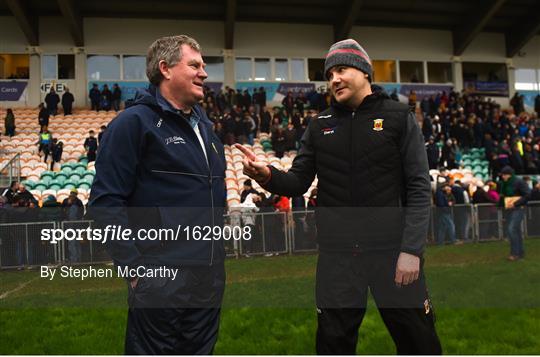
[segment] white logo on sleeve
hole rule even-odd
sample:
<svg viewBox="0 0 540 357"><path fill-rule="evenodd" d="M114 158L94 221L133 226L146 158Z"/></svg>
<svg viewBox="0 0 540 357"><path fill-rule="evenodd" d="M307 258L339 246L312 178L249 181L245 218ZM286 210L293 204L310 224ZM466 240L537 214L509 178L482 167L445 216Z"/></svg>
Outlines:
<svg viewBox="0 0 540 357"><path fill-rule="evenodd" d="M181 137L177 136L173 136L165 139L166 145L173 144L184 144L186 143L184 139Z"/></svg>

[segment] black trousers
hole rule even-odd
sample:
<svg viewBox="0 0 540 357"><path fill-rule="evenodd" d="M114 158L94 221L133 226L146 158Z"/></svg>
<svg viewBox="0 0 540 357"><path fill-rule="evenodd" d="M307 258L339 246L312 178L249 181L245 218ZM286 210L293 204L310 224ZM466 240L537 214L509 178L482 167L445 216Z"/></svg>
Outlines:
<svg viewBox="0 0 540 357"><path fill-rule="evenodd" d="M216 266L204 267L190 267L180 268L178 275L174 280L164 277L139 279L137 286L133 290L128 282L129 293L128 298L129 307L125 341L125 354L130 355L149 354L206 355L212 354L218 336L220 309L225 283L224 267L222 263Z"/></svg>
<svg viewBox="0 0 540 357"><path fill-rule="evenodd" d="M220 308L207 309L197 308L179 309L140 308L128 310L128 321L125 342L125 355L155 355L159 354L198 355L208 355L212 354L218 336Z"/></svg>
<svg viewBox="0 0 540 357"><path fill-rule="evenodd" d="M342 354L355 355L358 338L358 331L366 311L368 288L370 289L381 316L396 346L398 354L416 355L421 354L442 354L442 349L435 328L434 312L427 291L421 263L420 279L409 285L398 288L394 281L397 259L400 252L387 252L348 254L320 253L318 262L317 271L316 294L318 318L318 325L316 341L317 354Z"/></svg>

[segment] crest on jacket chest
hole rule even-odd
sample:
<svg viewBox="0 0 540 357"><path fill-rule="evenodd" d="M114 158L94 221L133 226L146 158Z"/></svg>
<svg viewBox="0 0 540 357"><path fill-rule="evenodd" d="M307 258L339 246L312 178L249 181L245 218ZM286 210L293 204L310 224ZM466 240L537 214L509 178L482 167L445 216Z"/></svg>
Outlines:
<svg viewBox="0 0 540 357"><path fill-rule="evenodd" d="M382 131L383 129L383 125L384 119L378 118L377 119L373 119L373 130L376 131Z"/></svg>

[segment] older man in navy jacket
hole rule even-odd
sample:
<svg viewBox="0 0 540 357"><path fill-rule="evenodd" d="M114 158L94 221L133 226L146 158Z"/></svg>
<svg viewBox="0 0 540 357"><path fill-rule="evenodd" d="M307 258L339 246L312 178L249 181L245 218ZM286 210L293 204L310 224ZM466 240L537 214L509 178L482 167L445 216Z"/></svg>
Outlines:
<svg viewBox="0 0 540 357"><path fill-rule="evenodd" d="M91 193L90 208L102 224L112 224L133 228L134 235L149 228L165 228L176 232L174 239L109 241L107 247L117 267L135 270L141 267L156 267L179 270L177 276L136 277L128 279L129 299L128 323L124 350L128 354L211 354L217 338L220 307L225 282L223 245L219 239L205 240L193 240L192 230L198 227L203 230L221 226L226 194L224 180L225 163L223 146L212 130L212 124L197 104L203 97L203 82L207 78L199 44L192 38L181 35L158 39L150 46L147 57L147 75L151 83L149 89L138 93L132 105L112 121L103 137L96 163L96 174Z"/></svg>

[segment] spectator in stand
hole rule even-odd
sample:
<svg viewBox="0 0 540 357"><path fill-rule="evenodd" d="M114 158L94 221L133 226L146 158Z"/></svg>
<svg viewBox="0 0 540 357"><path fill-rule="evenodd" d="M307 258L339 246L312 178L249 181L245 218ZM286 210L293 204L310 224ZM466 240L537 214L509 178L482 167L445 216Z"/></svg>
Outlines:
<svg viewBox="0 0 540 357"><path fill-rule="evenodd" d="M46 96L44 100L47 106L47 110L49 111L49 114L54 116L57 114L58 106L60 99L59 95L56 93L53 87L51 87L49 92Z"/></svg>
<svg viewBox="0 0 540 357"><path fill-rule="evenodd" d="M537 182L534 187L531 193L530 200L531 201L540 202L540 182Z"/></svg>
<svg viewBox="0 0 540 357"><path fill-rule="evenodd" d="M253 193L254 194L259 194L259 192L253 188L252 183L253 182L249 179L246 179L243 184L243 189L241 193L240 202L243 203L248 195Z"/></svg>
<svg viewBox="0 0 540 357"><path fill-rule="evenodd" d="M43 201L43 203L39 213L39 218L41 221L45 221L49 222L53 221L58 222L56 221L61 221L63 217L62 206L57 200L54 195L48 195Z"/></svg>
<svg viewBox="0 0 540 357"><path fill-rule="evenodd" d="M259 212L259 208L255 202L260 199L257 193L249 193L244 199L244 201L240 204L241 210L241 219L244 227L248 227L249 231L255 233L256 219L255 213ZM242 246L245 257L249 257L254 251L254 239L242 241Z"/></svg>
<svg viewBox="0 0 540 357"><path fill-rule="evenodd" d="M44 104L40 103L38 107L40 110L38 114L38 122L40 126L40 130L43 131L45 127L49 126L49 119L50 115L48 110L46 109Z"/></svg>
<svg viewBox="0 0 540 357"><path fill-rule="evenodd" d="M113 96L107 84L104 84L101 92L100 105L101 109L102 109L108 112L111 108L112 104L112 98Z"/></svg>
<svg viewBox="0 0 540 357"><path fill-rule="evenodd" d="M455 200L453 209L454 217L454 222L456 227L456 231L457 239L462 242L465 242L470 240L469 232L470 228L470 221L471 207L469 206L470 202L470 198L468 192L463 186L460 180L454 180L454 178L451 178L449 183L451 187L452 194Z"/></svg>
<svg viewBox="0 0 540 357"><path fill-rule="evenodd" d="M523 234L522 229L522 222L525 216L525 208L530 198L531 191L527 184L520 178L516 176L513 168L506 166L501 171L502 182L500 187L501 199L507 212L507 232L510 243L510 254L507 260L514 261L524 258Z"/></svg>
<svg viewBox="0 0 540 357"><path fill-rule="evenodd" d="M229 109L227 109L225 113L222 121L223 123L223 128L225 141L224 143L228 145L233 145L236 141L235 137L236 129L237 125L235 120L231 114Z"/></svg>
<svg viewBox="0 0 540 357"><path fill-rule="evenodd" d="M217 96L216 97L216 105L220 113L224 113L225 109L229 108L228 101L227 96L228 98L228 95L226 91L226 89L221 89Z"/></svg>
<svg viewBox="0 0 540 357"><path fill-rule="evenodd" d="M51 149L51 157L52 157L50 170L53 171L56 163L60 163L62 157L63 151L63 142L59 141L55 138L54 137Z"/></svg>
<svg viewBox="0 0 540 357"><path fill-rule="evenodd" d="M287 128L284 132L285 141L284 145L285 151L294 150L296 150L296 146L297 132L292 123L287 124Z"/></svg>
<svg viewBox="0 0 540 357"><path fill-rule="evenodd" d="M267 105L267 95L264 87L261 86L259 89L259 97L258 95L259 100L259 104L261 108L266 107Z"/></svg>
<svg viewBox="0 0 540 357"><path fill-rule="evenodd" d="M428 160L429 169L437 169L440 159L440 151L437 145L434 140L434 136L430 136L428 142L427 144L426 142L426 148Z"/></svg>
<svg viewBox="0 0 540 357"><path fill-rule="evenodd" d="M262 107L260 105L260 95L257 88L254 88L253 91L252 99L252 103L254 107L255 112L259 115L261 114L261 109Z"/></svg>
<svg viewBox="0 0 540 357"><path fill-rule="evenodd" d="M16 124L15 126L15 117L12 109L9 107L6 111L5 124L5 135L11 137L15 135Z"/></svg>
<svg viewBox="0 0 540 357"><path fill-rule="evenodd" d="M515 116L521 114L524 110L524 106L523 97L519 95L519 92L516 92L510 101L510 104L513 108Z"/></svg>
<svg viewBox="0 0 540 357"><path fill-rule="evenodd" d="M122 92L118 84L114 82L113 86L112 97L112 102L113 108L117 113L120 109L121 103Z"/></svg>
<svg viewBox="0 0 540 357"><path fill-rule="evenodd" d="M292 115L295 102L291 91L289 91L286 96L282 101L282 105L285 110L285 114L289 119Z"/></svg>
<svg viewBox="0 0 540 357"><path fill-rule="evenodd" d="M222 143L225 143L225 134L222 123L220 122L216 122L214 125L214 132L218 138L219 138Z"/></svg>
<svg viewBox="0 0 540 357"><path fill-rule="evenodd" d="M65 87L61 102L64 114L64 116L73 114L72 113L72 108L74 101L74 97L72 93L70 92L68 87Z"/></svg>
<svg viewBox="0 0 540 357"><path fill-rule="evenodd" d="M78 193L77 189L72 189L68 198L64 199L62 203L63 219L69 221L78 221L82 219L84 215L84 206L81 200L77 197ZM68 241L68 245L69 259L70 263L75 263L81 261L81 246L80 241L74 240Z"/></svg>
<svg viewBox="0 0 540 357"><path fill-rule="evenodd" d="M538 150L533 150L533 146L528 142L524 147L523 160L525 168L525 174L536 175L540 173L538 167L539 161Z"/></svg>
<svg viewBox="0 0 540 357"><path fill-rule="evenodd" d="M457 168L456 161L456 150L451 139L448 139L442 149L441 160L441 166L443 166L450 170L456 168Z"/></svg>
<svg viewBox="0 0 540 357"><path fill-rule="evenodd" d="M1 196L6 198L6 203L8 204L12 204L14 196L17 192L19 187L19 182L17 181L12 181L9 187L7 188L3 191Z"/></svg>
<svg viewBox="0 0 540 357"><path fill-rule="evenodd" d="M539 94L535 97L534 106L534 111L538 114L536 115L540 115L540 94Z"/></svg>
<svg viewBox="0 0 540 357"><path fill-rule="evenodd" d="M89 96L91 103L91 110L94 110L99 111L100 109L101 92L99 90L98 86L95 82L92 86L92 90L91 88L89 92Z"/></svg>
<svg viewBox="0 0 540 357"><path fill-rule="evenodd" d="M98 134L98 147L101 142L103 136L106 131L107 127L106 125L102 125L100 128L100 132Z"/></svg>
<svg viewBox="0 0 540 357"><path fill-rule="evenodd" d="M272 118L272 113L271 111L268 107L264 106L262 107L261 120L260 131L264 133L270 133L270 125Z"/></svg>
<svg viewBox="0 0 540 357"><path fill-rule="evenodd" d="M414 112L416 108L417 98L416 94L414 90L410 90L409 96L408 98L408 102L410 109L410 110Z"/></svg>
<svg viewBox="0 0 540 357"><path fill-rule="evenodd" d="M302 89L301 89L296 97L294 102L296 110L300 113L301 116L304 116L304 109L307 102L307 100Z"/></svg>
<svg viewBox="0 0 540 357"><path fill-rule="evenodd" d="M286 144L287 146L284 130L280 125L276 130L272 132L272 136L271 140L273 149L276 157L281 159L284 155L284 153L286 150Z"/></svg>
<svg viewBox="0 0 540 357"><path fill-rule="evenodd" d="M28 203L32 203L34 206L38 206L38 202L34 196L33 197L32 193L26 190L26 186L23 184L19 184L17 193L16 194L13 198L14 202L15 201L15 197L18 197L18 199L24 201L27 207Z"/></svg>
<svg viewBox="0 0 540 357"><path fill-rule="evenodd" d="M452 216L451 207L454 205L455 201L450 185L445 184L436 191L436 198L435 202L437 208L436 212L438 216L438 222L436 234L436 243L442 246L445 242L445 236L448 234L451 245L456 243L455 231L455 225Z"/></svg>
<svg viewBox="0 0 540 357"><path fill-rule="evenodd" d="M254 138L256 134L256 124L254 120L250 115L249 112L245 111L242 123L243 129L243 136L245 136L248 144L253 146L254 142Z"/></svg>
<svg viewBox="0 0 540 357"><path fill-rule="evenodd" d="M95 137L95 133L92 129L89 132L89 137L86 138L83 145L85 149L87 158L88 158L88 162L91 162L96 160L96 156L98 145L97 139Z"/></svg>
<svg viewBox="0 0 540 357"><path fill-rule="evenodd" d="M427 96L424 96L420 103L420 109L422 113L424 118L425 118L432 115L431 111L430 102Z"/></svg>
<svg viewBox="0 0 540 357"><path fill-rule="evenodd" d="M44 162L47 162L48 157L50 153L51 146L53 139L53 137L46 126L45 126L42 132L40 132L38 142L38 154L40 155L42 151L44 155Z"/></svg>

